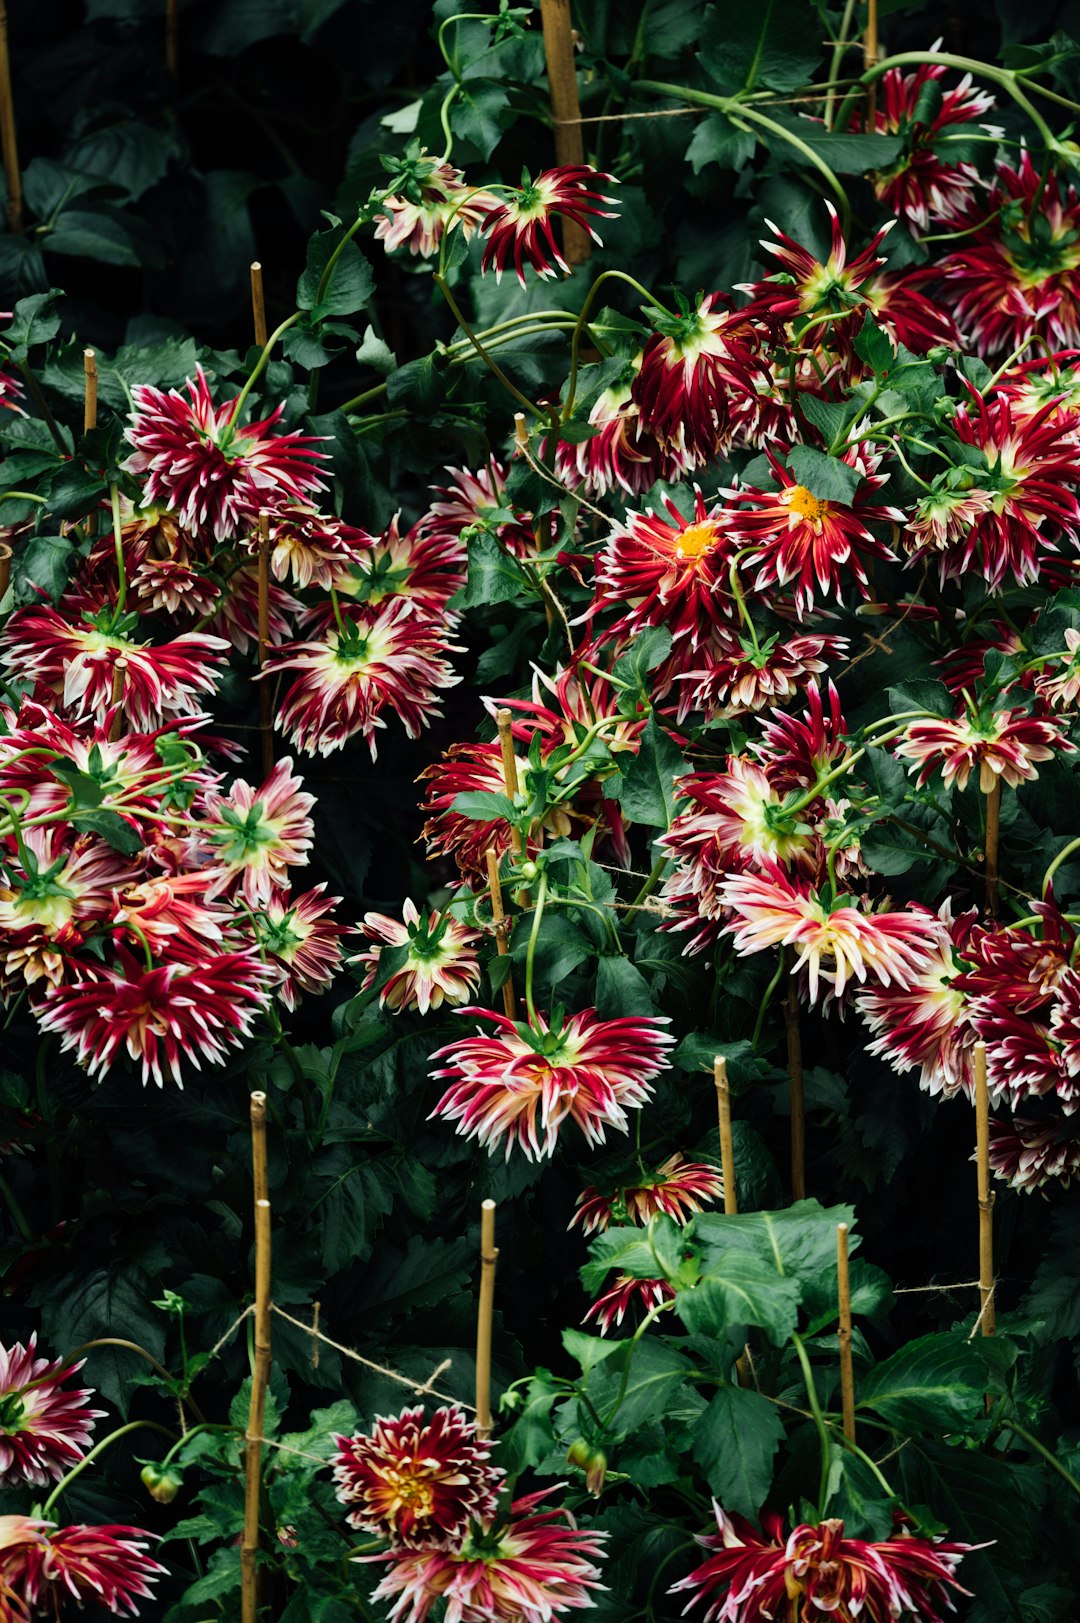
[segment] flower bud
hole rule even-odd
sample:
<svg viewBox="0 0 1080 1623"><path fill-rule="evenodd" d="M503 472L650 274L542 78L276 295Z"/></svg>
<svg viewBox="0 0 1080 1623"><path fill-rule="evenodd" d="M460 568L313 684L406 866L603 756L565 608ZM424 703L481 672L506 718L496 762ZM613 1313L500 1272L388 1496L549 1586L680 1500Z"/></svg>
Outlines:
<svg viewBox="0 0 1080 1623"><path fill-rule="evenodd" d="M520 868L520 872L523 879L528 882L534 881L537 877L539 871L535 862L528 860L521 864Z"/></svg>
<svg viewBox="0 0 1080 1623"><path fill-rule="evenodd" d="M182 1471L174 1464L162 1464L158 1462L150 1462L145 1465L140 1474L140 1479L154 1500L163 1504L169 1504L175 1499L182 1485Z"/></svg>
<svg viewBox="0 0 1080 1623"><path fill-rule="evenodd" d="M567 1460L585 1471L587 1490L595 1497L599 1497L603 1489L606 1474L607 1462L606 1456L602 1450L595 1448L583 1438L577 1438L568 1451Z"/></svg>

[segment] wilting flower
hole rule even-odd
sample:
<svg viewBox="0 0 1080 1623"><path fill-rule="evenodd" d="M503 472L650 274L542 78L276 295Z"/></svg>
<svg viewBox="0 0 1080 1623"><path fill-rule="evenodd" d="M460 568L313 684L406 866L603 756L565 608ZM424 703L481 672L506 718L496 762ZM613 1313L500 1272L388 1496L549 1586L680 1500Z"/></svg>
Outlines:
<svg viewBox="0 0 1080 1623"><path fill-rule="evenodd" d="M150 645L129 640L135 617L108 631L99 625L71 623L51 606L33 606L16 612L9 620L2 637L4 665L22 677L30 677L50 688L76 717L90 716L103 721L115 702L134 730L147 732L157 727L166 716L197 714L200 697L215 690L227 644L217 637L188 632L164 644ZM114 702L114 684L120 697Z"/></svg>
<svg viewBox="0 0 1080 1623"><path fill-rule="evenodd" d="M36 1518L8 1514L0 1517L0 1615L6 1623L23 1623L28 1616L60 1616L69 1600L103 1607L119 1615L137 1616L136 1598L154 1598L151 1584L168 1570L145 1553L154 1536L138 1528L114 1525L96 1526L78 1525L62 1528Z"/></svg>
<svg viewBox="0 0 1080 1623"><path fill-rule="evenodd" d="M371 986L377 978L384 948L405 949L404 959L390 974L380 991L380 1004L400 1013L413 1008L426 1015L431 1009L462 1003L479 987L481 971L475 948L482 934L458 921L451 912L434 910L423 920L411 899L404 900L401 921L373 912L365 914L362 924L363 934L379 944L357 955L350 961L367 965L363 988Z"/></svg>
<svg viewBox="0 0 1080 1623"><path fill-rule="evenodd" d="M275 890L287 886L289 867L307 864L314 829L310 815L316 797L302 789L303 780L294 775L291 757L277 762L266 780L257 790L241 779L235 781L226 796L212 791L206 795L204 816L207 826L201 832L211 847L213 870L208 895L236 887L253 908L264 904Z"/></svg>
<svg viewBox="0 0 1080 1623"><path fill-rule="evenodd" d="M922 63L911 73L892 68L878 79L873 132L903 137L904 149L888 168L877 171L872 178L875 195L889 213L903 220L912 228L925 233L932 222L951 221L969 205L979 181L978 170L968 161L951 162L948 146L953 129L983 117L995 107L993 96L974 87L968 74L953 89L936 89L948 70L943 64ZM866 128L859 108L850 122L853 130Z"/></svg>
<svg viewBox="0 0 1080 1623"><path fill-rule="evenodd" d="M869 595L863 558L892 559L891 551L866 528L866 522L904 523L904 514L896 508L867 504L861 491L851 504L815 497L771 452L766 452L780 488L775 494L754 488L723 492L734 505L724 515L731 547L752 549L748 562L758 566L756 590L791 584L800 618L812 608L817 594L834 593L839 601L849 578L853 578L864 597ZM875 463L858 447L840 458L862 476L864 490L874 492L885 480L872 472Z"/></svg>
<svg viewBox="0 0 1080 1623"><path fill-rule="evenodd" d="M703 1202L710 1202L723 1196L723 1181L717 1169L709 1165L687 1161L679 1152L674 1152L651 1177L638 1183L620 1187L610 1194L601 1194L591 1185L578 1196L577 1208L569 1226L581 1224L583 1234L589 1235L603 1231L614 1221L646 1226L653 1216L664 1214L682 1226L695 1213L703 1210Z"/></svg>
<svg viewBox="0 0 1080 1623"><path fill-rule="evenodd" d="M1067 1117L1057 1112L1043 1120L1017 1116L1006 1122L990 1118L990 1165L995 1174L1019 1192L1030 1193L1052 1182L1066 1189L1080 1174L1080 1137Z"/></svg>
<svg viewBox="0 0 1080 1623"><path fill-rule="evenodd" d="M985 356L1011 352L1035 334L1045 338L1053 348L1070 348L1080 343L1080 201L1073 186L1065 184L1056 172L1036 166L1025 149L1018 170L1003 161L998 164L996 180L984 202L973 207L972 225L985 210L985 223L943 259L938 268L942 296L968 340Z"/></svg>
<svg viewBox="0 0 1080 1623"><path fill-rule="evenodd" d="M293 503L275 510L268 527L270 573L280 582L289 579L300 589L314 585L329 589L344 566L364 558L374 539L368 532L347 524L336 516L324 514L306 504ZM249 550L257 551L262 541L256 531L248 542Z"/></svg>
<svg viewBox="0 0 1080 1623"><path fill-rule="evenodd" d="M719 887L719 903L732 909L735 918L722 932L731 935L737 952L747 955L778 946L794 946L797 950L791 973L807 968L810 1005L818 1002L819 982L828 987L827 999L840 999L851 980L863 983L869 974L884 984L903 983L920 968L924 919L910 912L865 913L858 908L855 896L841 894L830 898L814 892L806 882L791 880L776 864L766 863L761 872L736 875Z"/></svg>
<svg viewBox="0 0 1080 1623"><path fill-rule="evenodd" d="M393 184L401 188L381 200L386 213L375 215L375 239L383 241L387 253L406 246L411 254L430 259L435 254L445 232L458 229L467 241L500 201L493 194L465 183L463 174L447 162L435 159L421 150L397 166Z"/></svg>
<svg viewBox="0 0 1080 1623"><path fill-rule="evenodd" d="M187 380L188 401L176 389L166 392L146 384L133 388L135 408L127 435L135 449L124 466L135 474L147 474L145 500L173 508L180 523L193 531L207 526L219 542L236 535L258 513L289 499L302 499L323 487L312 464L324 454L311 449L317 440L296 431L280 434L273 432L283 412L281 404L265 419L245 426L234 420L239 396L215 408L203 370L199 367L195 381Z"/></svg>
<svg viewBox="0 0 1080 1623"><path fill-rule="evenodd" d="M177 961L146 968L124 948L117 948L118 969L96 964L85 980L47 990L38 1018L43 1029L60 1034L64 1051L73 1051L92 1076L102 1077L123 1051L140 1063L144 1084L152 1079L161 1087L166 1076L180 1084L182 1060L201 1070L200 1059L222 1063L230 1047L238 1047L249 1036L255 1016L269 1005L267 986L272 974L253 952L234 952L205 957L196 964Z"/></svg>
<svg viewBox="0 0 1080 1623"><path fill-rule="evenodd" d="M341 926L330 916L342 898L324 895L326 887L323 883L295 897L282 892L273 893L253 919L255 937L268 961L282 976L274 992L290 1011L296 1007L301 991L320 992L326 989L341 966Z"/></svg>
<svg viewBox="0 0 1080 1623"><path fill-rule="evenodd" d="M605 1128L628 1131L627 1109L641 1107L651 1094L651 1080L666 1068L666 1056L674 1041L661 1027L667 1022L651 1017L602 1020L590 1008L574 1014L560 1028L553 1028L538 1014L535 1026L517 1024L502 1014L470 1007L460 1013L479 1016L495 1025L497 1033L460 1039L431 1056L448 1062L432 1075L452 1082L432 1113L457 1123L457 1131L493 1152L504 1141L507 1160L516 1144L530 1161L552 1155L563 1121L574 1120L590 1144L605 1142Z"/></svg>
<svg viewBox="0 0 1080 1623"><path fill-rule="evenodd" d="M617 634L627 636L648 625L663 625L670 629L674 638L686 637L695 643L712 628L731 621L737 609L727 580L734 550L728 538L725 517L718 509L710 510L696 485L694 516L687 520L669 497L664 500L672 523L648 509L644 514L628 513L623 523L614 526L596 565L596 605L618 605L622 611Z"/></svg>
<svg viewBox="0 0 1080 1623"><path fill-rule="evenodd" d="M640 366L640 359L628 367L626 378L603 390L590 410L588 422L597 432L575 444L561 439L557 446L555 470L557 477L572 488L582 485L592 494L600 497L618 489L633 497L650 489L659 479L677 480L695 464L668 446L664 446L642 425L639 406L633 398L633 383Z"/></svg>
<svg viewBox="0 0 1080 1623"><path fill-rule="evenodd" d="M636 1304L648 1310L662 1307L664 1303L675 1299L676 1292L667 1280L639 1278L620 1273L609 1288L593 1303L583 1318L582 1323L597 1322L601 1335L606 1335L613 1325L621 1326L628 1311Z"/></svg>
<svg viewBox="0 0 1080 1623"><path fill-rule="evenodd" d="M936 917L918 908L922 928L917 950L920 962L902 982L864 988L857 998L859 1011L875 1035L867 1051L885 1058L898 1072L920 1069L920 1086L933 1095L951 1096L961 1089L970 1094L973 1083L972 1051L978 1035L971 1020L968 995L956 985L960 967L958 955L963 952L977 916L973 909L953 919L951 899L946 899Z"/></svg>
<svg viewBox="0 0 1080 1623"><path fill-rule="evenodd" d="M1072 709L1080 695L1080 629L1065 628L1064 637L1067 653L1064 659L1053 664L1047 664L1035 679L1035 690L1043 703L1053 710Z"/></svg>
<svg viewBox="0 0 1080 1623"><path fill-rule="evenodd" d="M26 1346L16 1343L7 1349L0 1344L0 1485L10 1487L22 1482L42 1487L52 1480L59 1480L82 1455L90 1441L93 1421L104 1413L85 1407L85 1400L93 1395L90 1389L64 1389L62 1383L82 1368L83 1360L69 1365L62 1359L50 1360L36 1355L36 1336L32 1334Z"/></svg>
<svg viewBox="0 0 1080 1623"><path fill-rule="evenodd" d="M391 1562L388 1570L373 1593L372 1600L394 1601L387 1614L392 1623L425 1623L437 1601L445 1601L447 1623L550 1623L563 1612L592 1606L589 1591L601 1588L598 1569L592 1562L602 1556L606 1533L579 1529L568 1511L561 1509L538 1511L549 1489L514 1501L508 1522L489 1522L472 1530L456 1551L406 1550L366 1559Z"/></svg>
<svg viewBox="0 0 1080 1623"><path fill-rule="evenodd" d="M596 206L616 201L591 186L616 184L613 177L584 165L570 165L545 171L532 180L527 180L512 198L496 203L487 213L481 228L487 238L482 261L482 273L494 266L497 282L506 268L512 265L523 288L527 285L523 267L528 263L542 278L555 276L557 270L569 275L570 268L559 249L552 227L556 217L573 221L598 244L602 241L590 223L590 216L614 218L613 211Z"/></svg>
<svg viewBox="0 0 1080 1623"><path fill-rule="evenodd" d="M940 769L945 787L965 789L974 769L979 769L979 789L987 795L1000 781L1015 789L1021 782L1039 777L1034 763L1053 759L1055 752L1066 753L1074 749L1054 721L1029 715L1020 709L979 715L965 713L956 718L943 718L909 723L895 753L919 765L918 783L921 787Z"/></svg>
<svg viewBox="0 0 1080 1623"><path fill-rule="evenodd" d="M275 723L300 749L325 755L343 747L348 738L359 732L376 758L376 730L385 726L384 712L389 709L399 716L410 739L417 737L430 720L440 715L434 694L460 682L443 656L446 646L442 626L412 614L406 599L394 598L359 621L351 619L332 630L325 641L296 643L270 658L266 674L288 669L300 671L283 698Z"/></svg>
<svg viewBox="0 0 1080 1623"><path fill-rule="evenodd" d="M771 392L771 380L760 354L763 330L741 310L731 310L728 296L718 292L708 294L698 308L670 317L652 311L652 321L657 330L645 346L632 392L644 428L690 467L729 450L736 438L746 443L754 438L760 420L761 398Z"/></svg>
<svg viewBox="0 0 1080 1623"><path fill-rule="evenodd" d="M356 1529L379 1533L390 1540L394 1549L450 1549L460 1542L470 1523L494 1516L501 1471L490 1463L491 1446L457 1406L439 1407L425 1424L422 1405L394 1417L378 1417L370 1435L335 1436L334 1477L338 1499L351 1508L347 1520Z"/></svg>
<svg viewBox="0 0 1080 1623"><path fill-rule="evenodd" d="M954 1576L960 1561L974 1546L913 1535L901 1527L892 1539L874 1542L844 1538L844 1522L829 1518L815 1527L804 1523L785 1536L779 1515L762 1515L763 1534L738 1514L729 1516L713 1501L719 1533L699 1536L697 1541L712 1553L703 1564L673 1586L670 1592L692 1591L688 1611L698 1600L707 1603L703 1623L832 1623L841 1618L859 1619L861 1623L890 1623L905 1617L943 1623L942 1608L954 1611L948 1590L967 1595Z"/></svg>
<svg viewBox="0 0 1080 1623"><path fill-rule="evenodd" d="M770 637L757 645L731 631L724 631L704 646L705 662L697 669L683 674L685 699L680 705L679 716L682 720L690 709L701 709L708 718L725 718L759 710L788 700L846 656L848 643L846 638L827 636Z"/></svg>

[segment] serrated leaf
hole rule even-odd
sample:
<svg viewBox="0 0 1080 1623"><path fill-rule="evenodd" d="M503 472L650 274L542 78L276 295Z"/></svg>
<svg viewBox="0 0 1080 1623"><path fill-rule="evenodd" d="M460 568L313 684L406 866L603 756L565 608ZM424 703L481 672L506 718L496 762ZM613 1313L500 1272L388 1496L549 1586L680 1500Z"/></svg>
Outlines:
<svg viewBox="0 0 1080 1623"><path fill-rule="evenodd" d="M857 1407L871 1410L902 1433L940 1435L942 1431L960 1430L969 1425L978 1412L989 1381L986 1366L965 1335L957 1334L929 1334L905 1345L899 1351L860 1376Z"/></svg>
<svg viewBox="0 0 1080 1623"><path fill-rule="evenodd" d="M725 1509L756 1519L771 1486L774 1458L785 1433L777 1408L758 1393L733 1386L719 1388L694 1429L693 1456L704 1472L711 1491Z"/></svg>
<svg viewBox="0 0 1080 1623"><path fill-rule="evenodd" d="M495 535L481 530L468 537L468 568L467 583L450 598L449 606L455 610L517 600L525 595L535 595L535 585L515 559L509 555Z"/></svg>
<svg viewBox="0 0 1080 1623"><path fill-rule="evenodd" d="M676 745L654 716L650 717L641 737L639 749L622 776L608 779L605 783L605 797L618 801L626 815L635 822L656 828L669 829L674 816L674 782L687 768Z"/></svg>
<svg viewBox="0 0 1080 1623"><path fill-rule="evenodd" d="M513 802L505 795L496 791L460 791L451 804L451 811L471 821L486 822L496 820L512 821L518 815Z"/></svg>
<svg viewBox="0 0 1080 1623"><path fill-rule="evenodd" d="M799 483L817 499L850 506L862 481L862 472L839 459L808 446L799 445L792 448L788 455L788 467Z"/></svg>
<svg viewBox="0 0 1080 1623"><path fill-rule="evenodd" d="M955 713L956 702L942 682L926 679L914 679L887 689L890 711L894 714L910 711L924 711L937 716L950 717Z"/></svg>
<svg viewBox="0 0 1080 1623"><path fill-rule="evenodd" d="M693 1287L678 1291L674 1309L690 1332L722 1335L738 1327L759 1326L776 1345L784 1345L796 1328L802 1291L798 1279L781 1277L771 1265L746 1252L733 1251L714 1263Z"/></svg>
<svg viewBox="0 0 1080 1623"><path fill-rule="evenodd" d="M327 316L351 314L362 308L374 289L374 276L371 268L354 241L347 242L329 270L331 261L345 234L342 226L318 233L308 241L307 266L299 279L297 287L297 304L299 309L311 311L317 320ZM327 284L319 291L325 276Z"/></svg>

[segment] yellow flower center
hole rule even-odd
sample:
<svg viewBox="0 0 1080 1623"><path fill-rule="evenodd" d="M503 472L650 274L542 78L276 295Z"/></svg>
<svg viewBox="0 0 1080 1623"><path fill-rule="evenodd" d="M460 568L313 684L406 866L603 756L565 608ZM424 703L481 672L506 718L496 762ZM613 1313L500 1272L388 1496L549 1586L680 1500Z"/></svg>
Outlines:
<svg viewBox="0 0 1080 1623"><path fill-rule="evenodd" d="M814 497L807 488L801 485L796 485L787 492L784 498L789 506L803 518L811 522L816 522L825 516L829 510L828 502Z"/></svg>
<svg viewBox="0 0 1080 1623"><path fill-rule="evenodd" d="M702 523L691 526L679 535L676 545L676 554L681 558L698 559L709 554L716 547L719 538L714 523Z"/></svg>

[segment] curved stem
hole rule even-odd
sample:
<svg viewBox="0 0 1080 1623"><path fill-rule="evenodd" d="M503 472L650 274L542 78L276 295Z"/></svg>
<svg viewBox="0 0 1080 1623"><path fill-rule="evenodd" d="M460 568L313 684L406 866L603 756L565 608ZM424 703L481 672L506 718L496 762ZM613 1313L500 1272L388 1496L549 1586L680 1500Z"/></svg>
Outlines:
<svg viewBox="0 0 1080 1623"><path fill-rule="evenodd" d="M1080 849L1080 836L1069 842L1055 857L1047 868L1042 881L1041 892L1041 897L1045 900L1050 888L1054 874L1058 869L1072 853Z"/></svg>
<svg viewBox="0 0 1080 1623"><path fill-rule="evenodd" d="M119 487L114 482L110 487L110 497L115 554L118 577L118 590L115 614L117 619L123 613L126 601L127 587L126 570L124 561L122 527L119 500Z"/></svg>
<svg viewBox="0 0 1080 1623"><path fill-rule="evenodd" d="M1049 152L1055 152L1059 143L1046 122L1018 86L1016 74L977 59L945 53L903 52L885 58L862 74L842 104L836 122L839 129L845 128L860 90L867 87L891 69L904 66L940 65L971 73L998 85L1007 92L1029 117L1039 132Z"/></svg>
<svg viewBox="0 0 1080 1623"><path fill-rule="evenodd" d="M453 135L449 121L449 114L452 103L459 93L460 87L459 82L455 81L442 101L440 108L440 124L443 132L445 145L440 160L440 164L444 164L449 160L453 147Z"/></svg>
<svg viewBox="0 0 1080 1623"><path fill-rule="evenodd" d="M535 957L540 925L547 896L547 874L541 874L539 882L527 950L525 976L525 996L527 1012L530 1026L539 1030L533 992Z"/></svg>
<svg viewBox="0 0 1080 1623"><path fill-rule="evenodd" d="M537 418L544 415L540 408L517 388L489 354L463 315L445 278L436 273L434 279L457 322L489 369L506 390Z"/></svg>
<svg viewBox="0 0 1080 1623"><path fill-rule="evenodd" d="M155 1422L146 1420L135 1420L128 1423L99 1441L54 1487L41 1509L42 1518L46 1517L57 1499L84 1470L99 1457L102 1452L122 1437L138 1429L152 1429L165 1435L171 1439L176 1440L176 1433L170 1429Z"/></svg>
<svg viewBox="0 0 1080 1623"><path fill-rule="evenodd" d="M654 863L649 875L634 898L624 920L624 927L628 927L641 909L647 899L656 889L670 861L670 857L666 854L660 856Z"/></svg>
<svg viewBox="0 0 1080 1623"><path fill-rule="evenodd" d="M571 344L571 361L565 402L561 414L561 421L566 422L572 412L576 397L576 385L579 363L580 340L590 311L601 286L608 280L621 280L632 286L656 308L674 320L673 314L642 285L626 273L619 270L609 269L599 275L590 288L575 324Z"/></svg>
<svg viewBox="0 0 1080 1623"><path fill-rule="evenodd" d="M785 968L785 956L781 950L776 970L765 991L758 1012L751 1040L751 1046L756 1051L760 1038L765 1016Z"/></svg>
<svg viewBox="0 0 1080 1623"><path fill-rule="evenodd" d="M251 391L267 365L271 354L281 336L301 319L303 312L297 311L278 326L270 335L251 373L236 399L229 422L231 428L238 424L242 410Z"/></svg>
<svg viewBox="0 0 1080 1623"><path fill-rule="evenodd" d="M818 1433L821 1451L818 1510L820 1519L824 1518L832 1459L832 1443L818 1397L812 1369L802 1338L793 1332L792 1341L799 1359L807 1392L810 1407Z"/></svg>
<svg viewBox="0 0 1080 1623"><path fill-rule="evenodd" d="M79 1346L66 1356L72 1360L87 1352L102 1347L117 1347L136 1353L154 1368L156 1372L169 1382L173 1382L174 1378L163 1364L151 1353L139 1344L124 1338L104 1337L93 1339Z"/></svg>
<svg viewBox="0 0 1080 1623"><path fill-rule="evenodd" d="M328 259L321 276L316 293L315 308L322 303L334 271L346 247L366 221L366 216L362 211L353 223L345 232L341 240L335 247Z"/></svg>
<svg viewBox="0 0 1080 1623"><path fill-rule="evenodd" d="M999 1423L1012 1432L1036 1452L1066 1481L1076 1494L1080 1495L1080 1482L1067 1469L1050 1449L1024 1427L1009 1419L1004 1419Z"/></svg>

